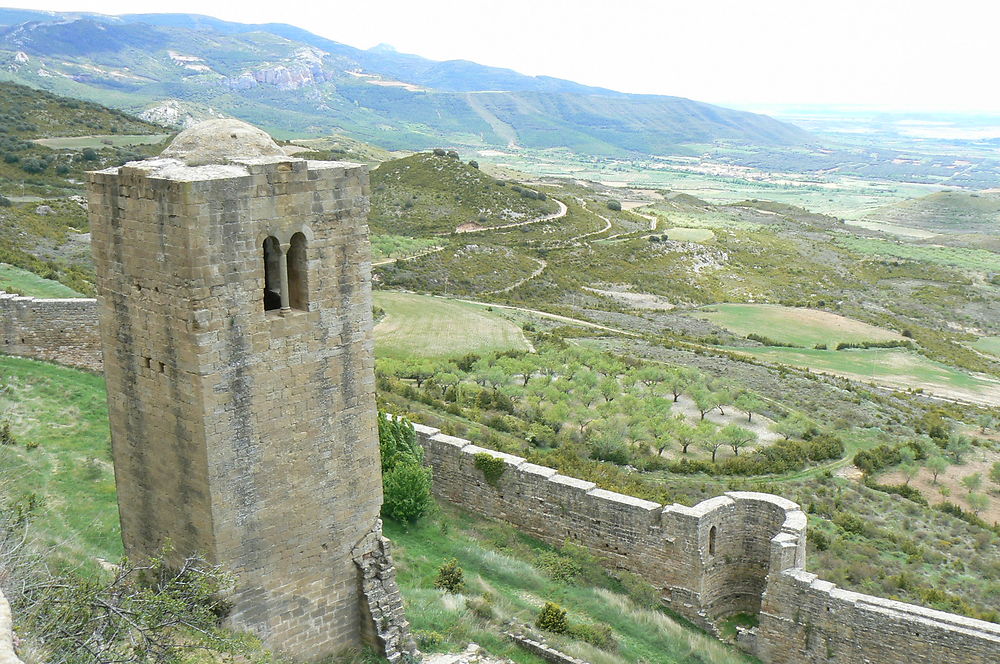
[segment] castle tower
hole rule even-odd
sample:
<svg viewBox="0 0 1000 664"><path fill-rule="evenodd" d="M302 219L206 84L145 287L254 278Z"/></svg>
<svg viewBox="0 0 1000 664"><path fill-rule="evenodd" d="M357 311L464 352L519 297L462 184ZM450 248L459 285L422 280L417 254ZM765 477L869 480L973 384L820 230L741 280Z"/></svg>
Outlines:
<svg viewBox="0 0 1000 664"><path fill-rule="evenodd" d="M176 559L198 552L238 575L231 623L259 634L268 646L299 659L312 660L360 643L366 604L353 549L377 530L382 496L375 410L369 241L367 235L368 178L366 166L351 163L309 161L287 156L265 133L238 121L214 119L182 132L161 157L89 174L90 217L122 534L128 556L157 554L169 539Z"/></svg>

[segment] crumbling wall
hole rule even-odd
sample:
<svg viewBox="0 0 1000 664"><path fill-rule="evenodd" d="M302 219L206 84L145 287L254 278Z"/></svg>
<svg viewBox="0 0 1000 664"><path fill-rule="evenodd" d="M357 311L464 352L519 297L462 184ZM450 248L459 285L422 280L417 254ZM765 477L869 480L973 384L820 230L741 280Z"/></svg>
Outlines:
<svg viewBox="0 0 1000 664"><path fill-rule="evenodd" d="M95 371L101 370L102 362L96 300L84 298L68 299L49 299L20 296L0 291L0 352L50 361Z"/></svg>

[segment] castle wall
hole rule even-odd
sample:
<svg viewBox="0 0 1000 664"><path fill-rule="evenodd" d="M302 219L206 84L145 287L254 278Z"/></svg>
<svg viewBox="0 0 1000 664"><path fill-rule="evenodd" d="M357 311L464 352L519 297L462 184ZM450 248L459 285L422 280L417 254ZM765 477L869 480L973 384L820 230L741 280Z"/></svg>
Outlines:
<svg viewBox="0 0 1000 664"><path fill-rule="evenodd" d="M101 351L97 315L97 303L95 299L52 299L24 297L0 291L0 352L50 361L99 372L102 367Z"/></svg>
<svg viewBox="0 0 1000 664"><path fill-rule="evenodd" d="M714 619L738 612L758 613L759 626L740 635L739 643L767 664L993 664L1000 661L1000 625L839 589L804 570L807 517L795 503L773 495L733 491L690 507L661 505L596 488L593 483L563 476L553 469L531 464L522 458L483 449L429 427L414 425L425 452L425 461L434 468L434 492L439 498L492 518L502 519L556 546L568 540L586 547L610 566L630 570L660 589L666 604L695 623L714 631ZM475 465L475 454L485 452L504 460L507 468L494 485L489 484ZM711 542L712 527L715 531L714 554Z"/></svg>
<svg viewBox="0 0 1000 664"><path fill-rule="evenodd" d="M529 463L522 458L479 448L468 441L443 434L432 428L415 425L426 459L434 470L434 492L441 498L490 517L508 521L533 536L558 546L567 540L588 548L613 567L639 574L662 591L665 602L696 623L712 630L712 619L737 612L758 610L767 572L772 537L783 532L795 540L794 555L804 555L804 516L793 502L765 494L735 491L692 507L661 504L597 488L595 484L558 474L556 470ZM507 469L492 486L475 466L475 455L484 452L504 460ZM714 527L714 547L711 542Z"/></svg>
<svg viewBox="0 0 1000 664"><path fill-rule="evenodd" d="M756 634L758 656L768 664L994 664L1000 660L1000 625L890 600L843 590L801 569L791 569L774 576L768 585Z"/></svg>

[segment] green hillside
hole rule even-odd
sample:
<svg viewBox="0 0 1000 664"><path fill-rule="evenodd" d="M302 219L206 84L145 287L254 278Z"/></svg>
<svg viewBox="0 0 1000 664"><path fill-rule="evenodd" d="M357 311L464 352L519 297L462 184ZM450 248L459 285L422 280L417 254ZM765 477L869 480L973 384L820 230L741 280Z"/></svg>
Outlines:
<svg viewBox="0 0 1000 664"><path fill-rule="evenodd" d="M917 228L940 233L958 234L967 233L986 233L997 234L1000 230L1000 194L977 193L965 191L941 191L924 197L905 200L879 209L867 216L864 220Z"/></svg>
<svg viewBox="0 0 1000 664"><path fill-rule="evenodd" d="M556 212L558 205L534 188L497 180L458 158L434 153L419 153L401 159L385 162L371 173L372 209L369 222L373 232L417 236L452 233L463 224L490 227L521 222Z"/></svg>

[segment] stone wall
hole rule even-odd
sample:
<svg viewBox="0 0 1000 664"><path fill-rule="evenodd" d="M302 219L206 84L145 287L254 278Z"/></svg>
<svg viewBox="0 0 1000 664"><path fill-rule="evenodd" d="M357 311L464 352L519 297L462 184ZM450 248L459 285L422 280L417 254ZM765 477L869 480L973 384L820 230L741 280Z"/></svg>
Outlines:
<svg viewBox="0 0 1000 664"><path fill-rule="evenodd" d="M769 664L995 664L1000 661L1000 625L899 602L843 590L801 569L791 569L777 575L769 582L755 635L757 656Z"/></svg>
<svg viewBox="0 0 1000 664"><path fill-rule="evenodd" d="M19 296L0 291L0 352L50 361L95 371L101 370L102 364L96 300L83 298L73 299L50 299Z"/></svg>
<svg viewBox="0 0 1000 664"><path fill-rule="evenodd" d="M673 505L668 506L596 488L596 484L558 474L555 470L529 463L520 457L489 451L428 427L415 425L429 464L434 468L434 492L441 498L513 524L528 533L556 545L570 540L591 550L612 566L641 575L663 592L664 600L675 610L707 629L714 629L714 619L742 611L757 612L764 589L773 538L780 536L792 543L782 564L802 565L805 548L805 516L796 504L773 495L734 491L692 507ZM506 469L493 486L475 466L475 454L488 453L505 461Z"/></svg>
<svg viewBox="0 0 1000 664"><path fill-rule="evenodd" d="M12 626L12 619L10 607L1 589L0 592L0 664L23 664L14 651L14 636Z"/></svg>
<svg viewBox="0 0 1000 664"><path fill-rule="evenodd" d="M583 545L614 567L633 571L661 590L666 604L697 624L715 632L715 619L737 612L757 613L760 627L740 633L739 644L768 664L983 664L1000 662L1000 625L843 590L804 571L807 518L794 502L768 494L733 491L690 507L659 504L599 489L592 483L560 475L553 469L531 464L522 458L481 448L428 427L414 425L433 471L436 496L489 517L502 519L547 542L558 545L567 540ZM505 471L492 485L475 466L475 455L484 452L505 461Z"/></svg>

